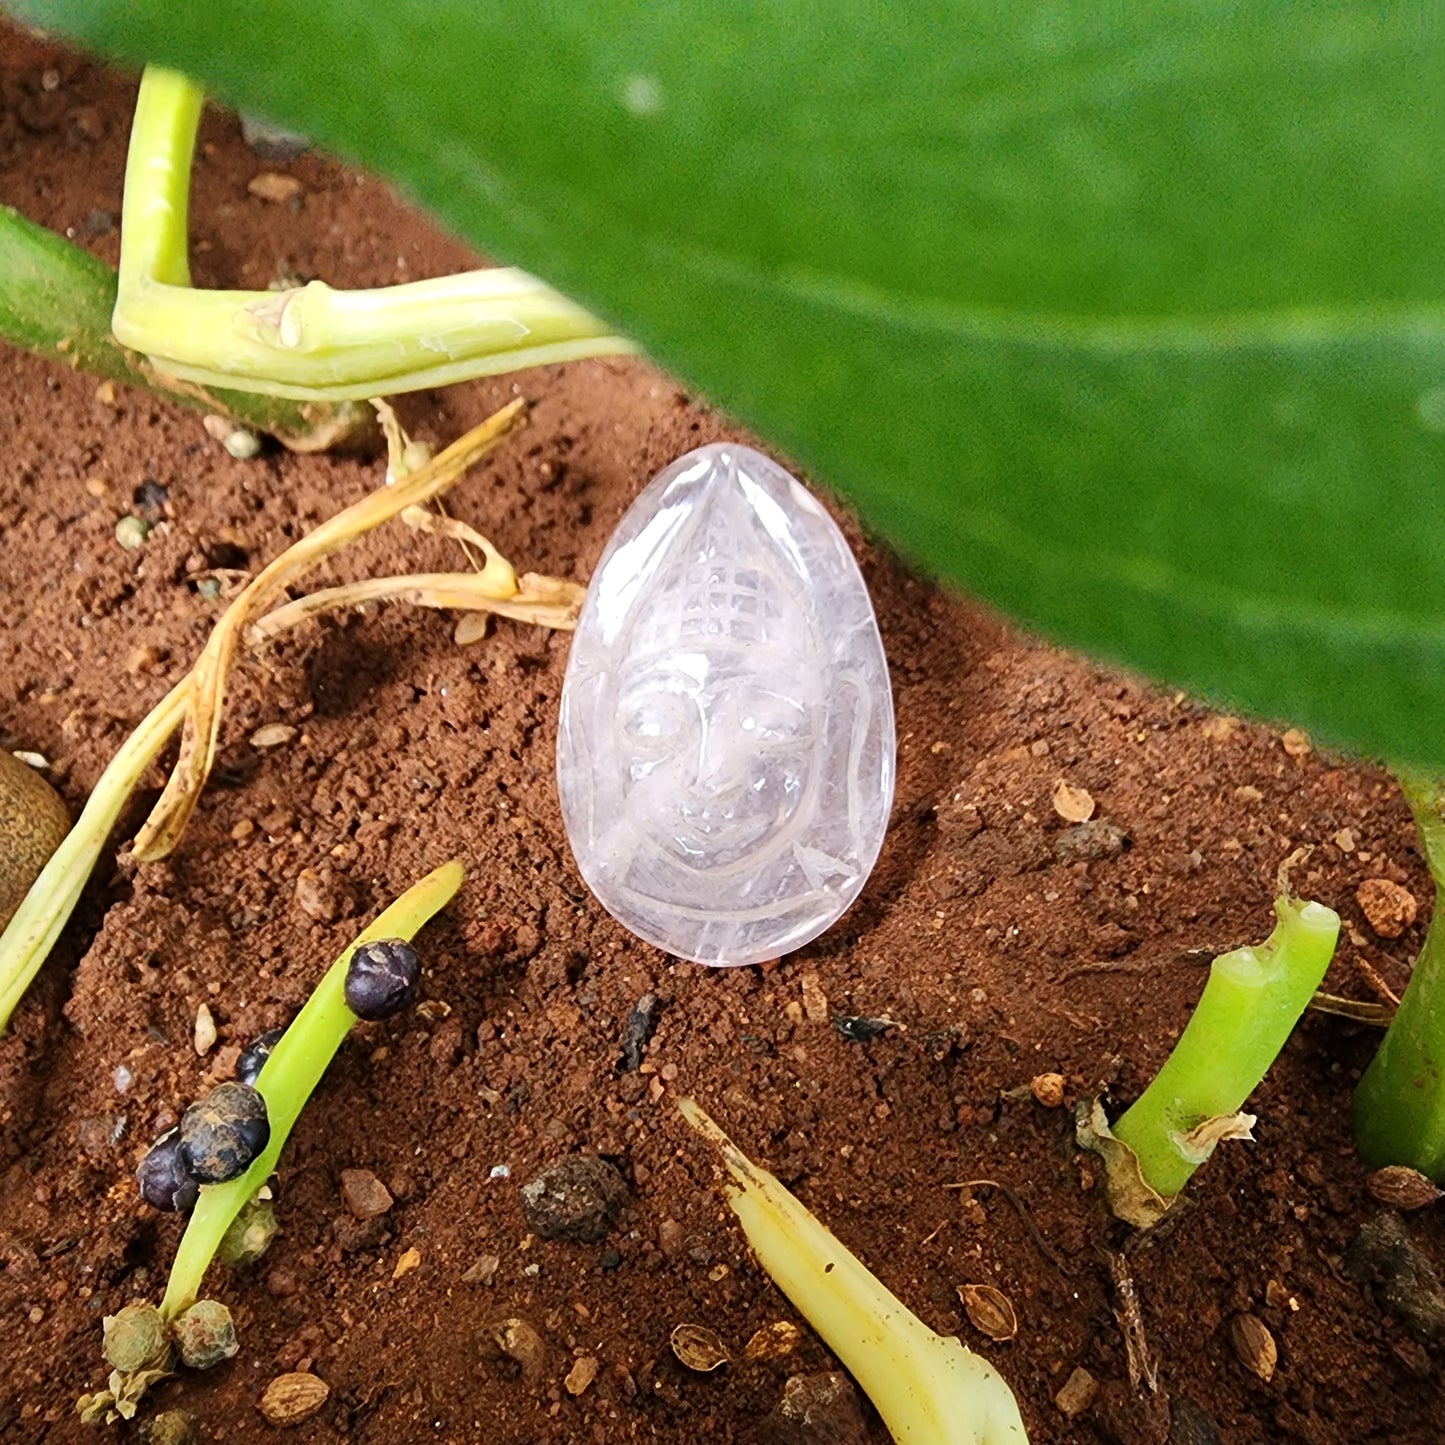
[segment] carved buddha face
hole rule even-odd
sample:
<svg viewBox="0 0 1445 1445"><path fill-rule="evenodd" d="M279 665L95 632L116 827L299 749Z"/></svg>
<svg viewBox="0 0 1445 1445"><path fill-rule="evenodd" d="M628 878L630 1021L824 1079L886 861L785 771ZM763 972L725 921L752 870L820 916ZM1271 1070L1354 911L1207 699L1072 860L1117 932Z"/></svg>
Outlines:
<svg viewBox="0 0 1445 1445"><path fill-rule="evenodd" d="M721 444L689 455L658 477L624 520L598 569L573 643L559 732L559 782L568 832L584 876L610 910L644 937L675 953L709 962L750 962L801 945L852 901L877 854L892 792L893 729L886 666L866 591L842 536L813 498L774 464L746 449Z"/></svg>

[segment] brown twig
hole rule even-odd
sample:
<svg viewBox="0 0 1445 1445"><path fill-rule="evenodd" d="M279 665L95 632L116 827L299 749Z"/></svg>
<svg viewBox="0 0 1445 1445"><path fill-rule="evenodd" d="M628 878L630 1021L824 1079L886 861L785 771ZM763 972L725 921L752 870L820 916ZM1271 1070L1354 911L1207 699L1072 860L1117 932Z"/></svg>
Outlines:
<svg viewBox="0 0 1445 1445"><path fill-rule="evenodd" d="M1106 1261L1115 1295L1114 1313L1124 1340L1127 1366L1131 1386L1137 1390L1142 1381L1152 1393L1158 1391L1158 1367L1147 1342L1140 1300L1133 1278L1123 1254L1099 1247L1099 1252Z"/></svg>

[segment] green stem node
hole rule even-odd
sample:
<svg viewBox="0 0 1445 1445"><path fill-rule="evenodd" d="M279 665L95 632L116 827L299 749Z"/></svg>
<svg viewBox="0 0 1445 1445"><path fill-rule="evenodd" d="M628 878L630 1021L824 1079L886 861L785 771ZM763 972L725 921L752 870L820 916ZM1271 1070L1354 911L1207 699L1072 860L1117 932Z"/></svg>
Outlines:
<svg viewBox="0 0 1445 1445"><path fill-rule="evenodd" d="M110 328L117 295L117 274L92 254L29 220L7 205L0 208L0 339L72 368L154 392L176 404L220 415L275 436L297 451L319 450L370 431L374 422L366 408L350 402L331 405L282 399L161 377L149 361L117 344Z"/></svg>
<svg viewBox="0 0 1445 1445"><path fill-rule="evenodd" d="M1267 1072L1324 976L1336 944L1340 923L1337 913L1321 904L1282 897L1276 901L1277 926L1265 944L1237 949L1215 959L1201 998L1176 1046L1148 1088L1113 1127L1113 1135L1135 1152L1145 1181L1166 1201L1179 1194L1203 1158L1185 1138L1202 1123L1236 1114Z"/></svg>
<svg viewBox="0 0 1445 1445"><path fill-rule="evenodd" d="M203 94L189 80L153 66L143 74L133 123L124 190L119 290L112 320L115 336L168 376L204 386L227 386L302 400L359 399L444 385L479 376L634 349L625 339L538 280L512 268L483 270L371 290L337 291L319 281L282 291L217 291L192 289L187 262L188 183Z"/></svg>

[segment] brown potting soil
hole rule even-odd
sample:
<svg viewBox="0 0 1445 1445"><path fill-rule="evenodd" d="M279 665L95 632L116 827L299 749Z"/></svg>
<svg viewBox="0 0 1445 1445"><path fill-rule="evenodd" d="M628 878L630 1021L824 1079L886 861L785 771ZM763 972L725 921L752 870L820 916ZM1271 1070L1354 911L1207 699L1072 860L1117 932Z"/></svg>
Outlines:
<svg viewBox="0 0 1445 1445"><path fill-rule="evenodd" d="M312 1369L331 1395L297 1435L315 1441L759 1442L788 1375L834 1368L830 1354L753 1261L720 1192L713 1161L673 1109L688 1094L786 1182L931 1328L960 1337L1003 1372L1036 1442L1153 1441L1175 1441L1437 1442L1445 1435L1440 1356L1340 1262L1376 1204L1350 1142L1350 1092L1379 1035L1366 1025L1311 1012L1254 1098L1256 1142L1223 1144L1164 1227L1134 1240L1106 1214L1094 1158L1074 1148L1072 1105L1099 1089L1125 1103L1149 1080L1186 1021L1213 952L1267 935L1276 869L1294 848L1314 846L1292 881L1346 920L1329 988L1368 999L1361 963L1399 991L1422 936L1432 896L1407 811L1385 775L1040 644L918 578L845 519L872 591L892 666L900 738L897 800L883 857L860 902L822 939L772 968L713 971L674 961L625 934L585 892L563 837L553 779L554 726L568 638L505 622L460 647L453 617L387 604L320 621L243 658L228 705L217 772L171 860L139 867L123 852L164 777L153 768L62 940L0 1042L0 1439L78 1441L75 1397L104 1385L100 1320L134 1297L159 1298L182 1225L139 1201L133 1170L146 1145L233 1063L237 1047L288 1018L361 923L429 868L457 856L468 872L459 898L424 935L423 1008L348 1039L298 1123L274 1179L280 1235L257 1267L208 1277L241 1331L234 1361L162 1384L141 1409L189 1409L212 1442L271 1439L257 1401L278 1373ZM379 481L374 458L227 455L192 414L6 349L0 352L0 744L41 753L73 812L127 733L189 666L240 578ZM688 448L738 429L643 362L613 359L529 372L402 400L409 429L443 444L517 394L532 401L530 424L456 490L448 504L524 568L585 580L627 503L658 469ZM279 273L373 286L462 268L470 258L376 182L313 155L282 166L249 153L232 115L204 120L191 209L196 284L264 287ZM0 199L114 260L133 78L1 30ZM530 1237L518 1190L544 1166L579 1152L611 1160L629 1189L621 1217L591 1245ZM466 566L453 545L391 524L324 568L324 580ZM1159 1389L1132 1385L1105 1256L1125 1246ZM1373 933L1354 896L1371 877L1405 885L1420 917L1396 939ZM993 1344L965 1316L959 1286L993 1284L1017 1310L1017 1338ZM674 1326L711 1327L735 1357L712 1374L689 1372L668 1347ZM486 1345L506 1317L529 1321L546 1348L534 1379ZM624 1020L644 992L663 1000L640 1071L620 1068ZM125 551L114 531L148 481L167 491L145 546ZM1232 1340L1240 1314L1262 1321L1278 1345L1271 1378L1251 1372ZM370 1170L394 1200L364 1225L342 1199L342 1170ZM778 1319L804 1326L787 1358L747 1361L744 1343ZM1088 791L1105 826L1079 833L1054 808L1057 784ZM1445 1267L1445 1221L1437 1208L1407 1216L1414 1242ZM1094 1401L1070 1419L1054 1400L1076 1367L1098 1382ZM279 204L247 192L263 170L296 176L301 192ZM864 1043L838 1032L832 1014L895 1021ZM1041 1073L1062 1074L1065 1107L1045 1107L1028 1088ZM192 1044L203 1003L220 1035L204 1058ZM277 722L295 735L265 750L248 739Z"/></svg>

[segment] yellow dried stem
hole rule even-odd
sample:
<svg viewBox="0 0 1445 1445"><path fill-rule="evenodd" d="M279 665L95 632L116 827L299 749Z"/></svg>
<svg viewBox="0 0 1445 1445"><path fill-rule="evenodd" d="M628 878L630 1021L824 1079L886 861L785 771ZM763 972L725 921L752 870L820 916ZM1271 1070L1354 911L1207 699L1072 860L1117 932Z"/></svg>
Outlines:
<svg viewBox="0 0 1445 1445"><path fill-rule="evenodd" d="M140 861L156 861L174 849L198 800L213 763L224 702L225 684L238 642L248 624L277 593L339 548L406 510L443 492L523 422L524 404L520 398L486 420L418 470L343 510L268 564L227 609L213 631L194 668L179 758L161 797L137 837L133 853Z"/></svg>
<svg viewBox="0 0 1445 1445"><path fill-rule="evenodd" d="M560 630L573 630L585 591L576 584L559 579L526 574L522 583L546 584L531 590L525 585L506 596L495 595L485 574L437 573L376 578L317 591L273 611L248 630L247 641L261 643L307 619L371 601L392 600L438 609L493 613L519 621Z"/></svg>

